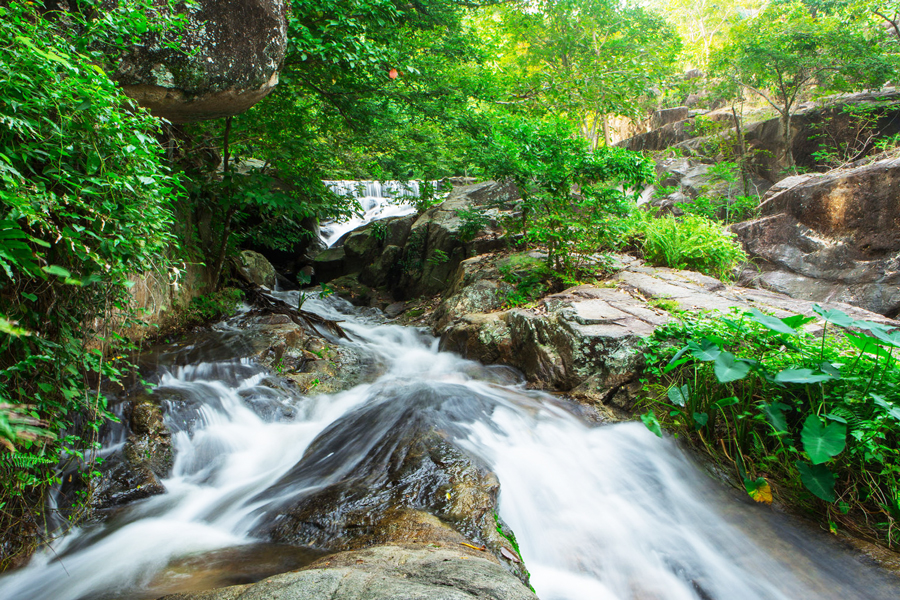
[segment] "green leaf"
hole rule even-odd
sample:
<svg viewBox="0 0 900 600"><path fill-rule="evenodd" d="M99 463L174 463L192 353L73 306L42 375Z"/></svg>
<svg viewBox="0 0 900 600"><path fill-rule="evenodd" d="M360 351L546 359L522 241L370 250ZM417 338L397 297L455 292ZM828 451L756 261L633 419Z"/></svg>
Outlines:
<svg viewBox="0 0 900 600"><path fill-rule="evenodd" d="M762 404L763 411L768 421L777 432L784 433L788 431L788 425L783 410L789 408L787 405L777 402L766 404Z"/></svg>
<svg viewBox="0 0 900 600"><path fill-rule="evenodd" d="M834 502L836 498L834 491L836 476L829 471L824 465L808 465L798 460L795 464L801 476L801 481L808 490L821 499L827 502Z"/></svg>
<svg viewBox="0 0 900 600"><path fill-rule="evenodd" d="M690 400L690 394L688 385L684 385L680 387L674 386L670 387L667 393L668 397L676 406L683 407Z"/></svg>
<svg viewBox="0 0 900 600"><path fill-rule="evenodd" d="M740 402L738 398L734 396L731 396L726 398L721 399L713 403L713 405L716 409L722 410L727 407L732 406Z"/></svg>
<svg viewBox="0 0 900 600"><path fill-rule="evenodd" d="M890 416L899 421L900 421L900 407L897 406L885 400L883 396L873 393L869 393L875 404L884 409Z"/></svg>
<svg viewBox="0 0 900 600"><path fill-rule="evenodd" d="M882 358L889 358L890 354L881 345L878 339L867 335L850 332L845 332L846 339L855 347L863 353L873 354Z"/></svg>
<svg viewBox="0 0 900 600"><path fill-rule="evenodd" d="M811 414L805 419L801 435L803 447L813 464L820 464L839 454L844 450L846 443L846 427L838 423L831 423L825 426L816 414Z"/></svg>
<svg viewBox="0 0 900 600"><path fill-rule="evenodd" d="M699 429L703 427L707 424L709 418L708 414L704 412L703 413L693 412L693 418L696 428Z"/></svg>
<svg viewBox="0 0 900 600"><path fill-rule="evenodd" d="M715 343L707 338L702 338L700 344L690 341L687 346L690 350L692 355L697 359L704 362L714 361L720 354L722 352L719 346Z"/></svg>
<svg viewBox="0 0 900 600"><path fill-rule="evenodd" d="M782 322L789 327L796 329L798 329L811 322L815 321L815 317L811 317L804 315L798 314L787 317L781 319Z"/></svg>
<svg viewBox="0 0 900 600"><path fill-rule="evenodd" d="M775 375L775 381L779 383L789 383L812 384L824 381L836 379L833 375L826 373L818 372L814 372L810 369L802 368L804 369L785 369Z"/></svg>
<svg viewBox="0 0 900 600"><path fill-rule="evenodd" d="M57 265L47 265L41 269L50 275L53 275L67 278L71 278L71 273L66 269Z"/></svg>
<svg viewBox="0 0 900 600"><path fill-rule="evenodd" d="M641 415L640 417L642 421L649 430L659 437L662 437L662 433L661 426L655 414L652 410L648 410L648 412Z"/></svg>
<svg viewBox="0 0 900 600"><path fill-rule="evenodd" d="M825 321L845 328L854 326L855 320L842 311L835 309L827 310L815 303L812 308L814 312L820 316Z"/></svg>
<svg viewBox="0 0 900 600"><path fill-rule="evenodd" d="M714 371L719 382L726 383L742 379L750 372L751 367L751 363L742 359L738 359L732 354L728 352L722 352L715 358Z"/></svg>
<svg viewBox="0 0 900 600"><path fill-rule="evenodd" d="M766 315L754 307L749 313L745 313L751 321L754 321L773 331L793 336L797 336L798 332L793 328L784 323L784 321L778 318L772 316Z"/></svg>

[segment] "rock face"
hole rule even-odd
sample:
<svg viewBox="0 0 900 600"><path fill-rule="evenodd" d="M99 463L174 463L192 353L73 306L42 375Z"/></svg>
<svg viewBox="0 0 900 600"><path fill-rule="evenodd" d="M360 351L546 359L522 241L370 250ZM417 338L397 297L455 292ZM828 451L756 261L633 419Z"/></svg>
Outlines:
<svg viewBox="0 0 900 600"><path fill-rule="evenodd" d="M798 109L792 118L793 140L792 149L797 165L803 168L812 169L818 166L813 153L819 150L822 139L830 139L837 143L854 145L860 135L851 122L851 116L843 110L848 106L861 108L872 107L876 137L892 135L900 131L900 91L891 88L878 92L867 92L833 97L824 105L811 103ZM719 123L723 130L709 135L697 126L695 116L690 116L681 121L671 122L645 133L632 137L616 145L637 151L662 151L670 148L689 156L710 155L709 148L726 144L737 144L731 112L723 110L703 115ZM785 165L782 147L780 119L776 117L748 123L742 128L753 171L760 177L770 182L776 182L781 178ZM864 151L869 152L872 148L870 143Z"/></svg>
<svg viewBox="0 0 900 600"><path fill-rule="evenodd" d="M754 307L781 317L798 313L813 315L813 302L793 299L781 294L727 285L713 278L693 272L647 267L635 260L610 279L605 287L582 285L546 297L533 308L520 308L496 312L468 313L455 309L465 305L465 291L461 291L445 300L437 322L443 348L483 362L505 364L521 370L532 384L542 388L566 391L583 400L630 409L640 386L636 381L643 367L642 349L648 336L672 317L662 306L689 311L718 310L726 314L732 307L747 310ZM883 317L845 304L830 303L857 318L888 322ZM497 304L483 303L490 311Z"/></svg>
<svg viewBox="0 0 900 600"><path fill-rule="evenodd" d="M900 170L900 159L891 159L848 170L833 171L823 175L792 178L793 187L783 185L760 205L761 218L732 226L760 271L749 269L742 276L742 283L751 284L799 298L824 302L843 302L894 318L900 311Z"/></svg>
<svg viewBox="0 0 900 600"><path fill-rule="evenodd" d="M176 123L182 123L231 116L245 111L268 94L278 82L278 73L284 57L287 40L286 17L288 3L280 0L240 0L229 2L199 0L194 8L188 9L188 23L181 34L185 37L177 50L166 49L157 38L137 47L119 64L113 77L123 88L126 94L156 115Z"/></svg>
<svg viewBox="0 0 900 600"><path fill-rule="evenodd" d="M346 600L536 600L534 593L492 560L490 556L463 546L432 543L428 544L392 544L328 556L301 570L272 577L252 585L236 586L205 592L167 596L162 600L327 600L338 598Z"/></svg>
<svg viewBox="0 0 900 600"><path fill-rule="evenodd" d="M506 241L499 223L500 216L509 212L503 206L518 196L515 186L490 181L455 187L446 200L421 214L385 219L368 224L347 234L333 246L316 257L312 264L319 282L338 282L341 289L352 290L346 296L355 303L365 304L375 298L386 298L381 304L389 303L390 299L403 300L423 295L433 295L445 291L448 282L464 259L505 247ZM484 219L474 231L469 231L471 214Z"/></svg>
<svg viewBox="0 0 900 600"><path fill-rule="evenodd" d="M240 274L249 282L264 287L271 289L275 289L277 278L275 269L264 256L254 251L249 250L245 250L240 253L237 266Z"/></svg>

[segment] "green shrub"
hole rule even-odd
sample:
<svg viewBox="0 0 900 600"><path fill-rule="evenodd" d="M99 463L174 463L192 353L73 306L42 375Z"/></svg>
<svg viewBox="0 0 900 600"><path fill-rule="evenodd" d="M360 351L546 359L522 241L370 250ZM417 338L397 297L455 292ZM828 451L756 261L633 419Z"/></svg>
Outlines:
<svg viewBox="0 0 900 600"><path fill-rule="evenodd" d="M128 275L154 269L165 272L173 238L171 203L179 198L180 183L163 164L162 150L156 140L160 124L145 111L137 109L100 67L149 32L169 23L162 17L151 23L144 12L149 2L120 2L116 7L78 6L83 12L49 8L38 2L7 2L0 7L0 174L0 323L0 391L0 477L0 532L36 531L40 524L43 494L55 480L52 464L64 457L79 466L88 479L95 473L90 459L101 424L110 417L104 395L88 383L103 380L116 384L132 367L125 357L128 344L117 333L117 326L136 323L129 308ZM37 541L32 535L5 544L0 568Z"/></svg>
<svg viewBox="0 0 900 600"><path fill-rule="evenodd" d="M679 219L671 216L644 219L636 222L633 233L639 239L645 258L654 265L682 269L694 270L724 280L732 279L733 269L748 259L741 246L733 239L734 235L725 231L719 224L702 217L688 214Z"/></svg>
<svg viewBox="0 0 900 600"><path fill-rule="evenodd" d="M807 332L803 328L815 319L798 314L779 319L754 310L727 316L686 317L657 330L645 356L653 379L646 388L653 393L648 402L661 413L649 411L641 418L657 433L661 424L699 443L734 468L749 494L759 501L771 501L772 490L786 500L826 513L832 529L842 522L846 527L876 530L879 537L891 545L900 542L900 401L900 366L893 352L900 347L900 331L872 322L852 319L843 312L813 307L824 323L825 331Z"/></svg>
<svg viewBox="0 0 900 600"><path fill-rule="evenodd" d="M234 314L243 299L243 292L236 288L224 288L210 294L200 296L192 299L185 311L184 320L184 326L190 326L204 324L220 320Z"/></svg>
<svg viewBox="0 0 900 600"><path fill-rule="evenodd" d="M712 197L700 196L691 202L683 202L680 206L685 212L705 218L712 221L718 221L725 224L737 223L755 218L759 204L759 198L755 196L747 196L739 195L732 198L724 196Z"/></svg>
<svg viewBox="0 0 900 600"><path fill-rule="evenodd" d="M455 212L462 222L459 229L459 237L461 241L467 242L472 240L490 224L490 219L483 213L483 209L476 207L460 209Z"/></svg>
<svg viewBox="0 0 900 600"><path fill-rule="evenodd" d="M615 247L622 233L623 219L632 209L635 193L654 177L653 163L641 155L621 148L605 147L590 153L584 140L574 133L570 125L560 120L536 120L511 116L496 123L484 151L483 161L489 174L496 179L510 179L516 183L521 196L515 206L517 218L506 225L512 234L521 234L525 244L546 249L548 267L575 280L583 267L597 263L595 254Z"/></svg>

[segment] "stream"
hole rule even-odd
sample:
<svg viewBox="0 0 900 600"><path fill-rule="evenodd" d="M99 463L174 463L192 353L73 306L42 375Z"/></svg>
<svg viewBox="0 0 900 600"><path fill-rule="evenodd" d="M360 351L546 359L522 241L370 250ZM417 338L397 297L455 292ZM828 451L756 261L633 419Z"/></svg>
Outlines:
<svg viewBox="0 0 900 600"><path fill-rule="evenodd" d="M896 599L900 594L897 581L838 548L828 535L801 526L728 490L691 461L672 441L657 438L640 423L601 425L587 423L555 396L528 390L518 375L508 368L483 366L439 350L437 340L421 331L390 324L375 309L356 309L338 298L308 299L303 308L342 322L353 347L380 374L372 381L333 395L301 396L251 359L240 359L255 333L226 320L195 340L163 349L156 356L155 392L163 404L175 451L174 467L163 483L167 493L130 504L103 521L73 531L33 557L29 565L0 579L0 599L17 600L139 599L251 581L302 566L321 556L319 551L270 543L255 532L286 499L311 493L350 474L408 415L427 420L468 453L490 467L500 480L500 515L516 534L535 591L542 600L589 600ZM314 439L330 431L329 453L316 450ZM280 292L280 297L296 305L298 292Z"/></svg>

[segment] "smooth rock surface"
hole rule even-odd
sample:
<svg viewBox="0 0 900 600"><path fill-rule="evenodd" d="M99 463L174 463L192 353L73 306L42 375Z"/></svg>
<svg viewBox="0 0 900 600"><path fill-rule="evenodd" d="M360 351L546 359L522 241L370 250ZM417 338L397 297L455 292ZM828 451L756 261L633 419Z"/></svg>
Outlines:
<svg viewBox="0 0 900 600"><path fill-rule="evenodd" d="M496 304L484 304L496 312L462 313L456 307L464 304L466 291L461 290L445 300L435 330L441 337L442 348L485 363L505 364L521 370L529 381L537 387L573 392L578 397L626 409L630 408L637 391L636 380L644 366L642 352L647 337L673 317L654 300L673 304L674 309L693 312L716 311L726 314L733 309L746 310L753 308L782 317L792 314L814 315L812 301L801 300L764 290L727 285L716 279L694 272L644 266L640 261L633 261L608 280L605 287L582 285L546 297L534 307L495 311ZM826 303L827 307L843 310L855 318L900 325L879 315L843 303Z"/></svg>
<svg viewBox="0 0 900 600"><path fill-rule="evenodd" d="M170 49L154 39L134 48L117 66L113 79L122 86L125 93L154 114L177 124L232 116L245 111L273 90L278 81L278 73L284 58L287 41L286 15L289 3L279 0L237 0L226 2L200 0L188 10L188 23L181 33L183 37L177 50Z"/></svg>
<svg viewBox="0 0 900 600"><path fill-rule="evenodd" d="M537 596L487 555L462 546L455 547L436 544L392 544L328 556L301 570L272 577L252 585L237 586L198 593L166 596L164 600L481 600L535 600Z"/></svg>
<svg viewBox="0 0 900 600"><path fill-rule="evenodd" d="M843 302L892 317L900 313L900 159L888 159L852 169L832 171L823 175L793 178L760 205L761 218L732 226L758 269L746 269L740 282L784 293L793 297L822 302Z"/></svg>

